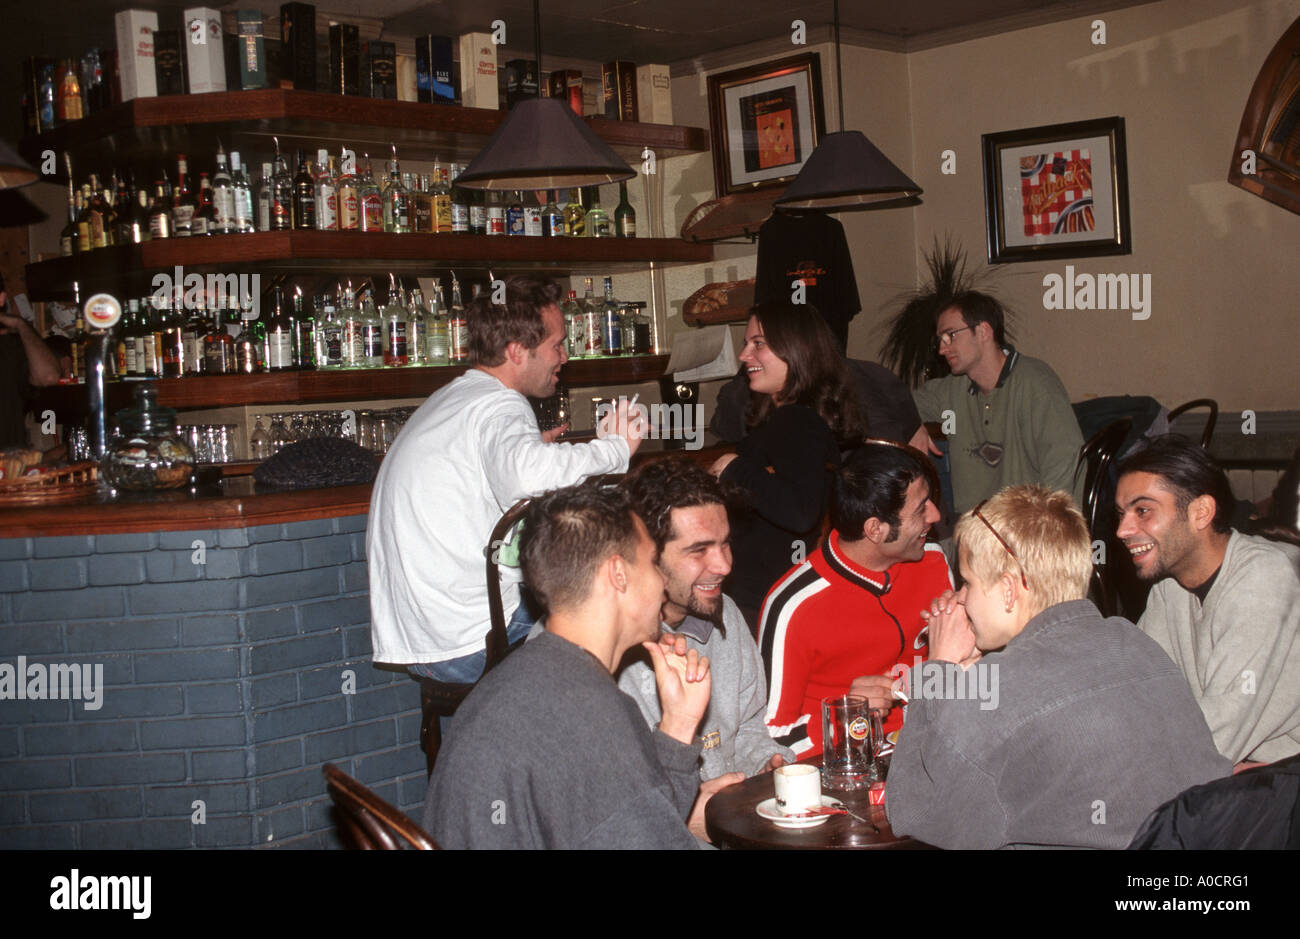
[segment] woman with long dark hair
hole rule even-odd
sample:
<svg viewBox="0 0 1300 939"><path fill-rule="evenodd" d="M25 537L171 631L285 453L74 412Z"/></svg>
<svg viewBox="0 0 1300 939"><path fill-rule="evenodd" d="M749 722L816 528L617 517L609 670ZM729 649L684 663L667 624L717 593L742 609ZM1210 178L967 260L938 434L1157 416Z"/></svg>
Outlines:
<svg viewBox="0 0 1300 939"><path fill-rule="evenodd" d="M811 305L763 304L752 309L740 358L748 377L752 397L747 412L748 436L738 444L736 452L717 459L710 471L745 492L748 505L732 514L733 567L727 590L753 630L757 629L761 604L769 587L794 564L811 552L819 537L829 491L829 473L839 464L841 451L856 446L865 434L844 360L827 325Z"/></svg>

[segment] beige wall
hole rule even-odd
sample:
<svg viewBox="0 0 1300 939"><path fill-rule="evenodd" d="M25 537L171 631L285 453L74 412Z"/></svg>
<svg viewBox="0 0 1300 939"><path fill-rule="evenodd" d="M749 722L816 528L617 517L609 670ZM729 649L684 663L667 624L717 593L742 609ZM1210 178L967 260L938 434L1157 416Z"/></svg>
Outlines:
<svg viewBox="0 0 1300 939"><path fill-rule="evenodd" d="M1018 309L1017 337L1021 348L1052 363L1075 400L1089 394L1150 394L1170 405L1198 396L1214 396L1227 411L1284 409L1300 407L1295 357L1300 331L1296 320L1300 265L1300 217L1225 182L1243 107L1258 70L1281 33L1300 13L1300 0L1171 0L1104 14L1108 43L1093 46L1089 17L910 54L914 178L925 188L925 204L914 212L920 245L950 230L977 260L985 254L980 134L1120 114L1126 121L1133 254L1071 262L1078 272L1151 274L1151 318L1136 322L1125 312L1046 311L1042 306L1044 273L1064 273L1065 262L997 265L997 293ZM940 174L940 153L947 148L957 151L957 174Z"/></svg>

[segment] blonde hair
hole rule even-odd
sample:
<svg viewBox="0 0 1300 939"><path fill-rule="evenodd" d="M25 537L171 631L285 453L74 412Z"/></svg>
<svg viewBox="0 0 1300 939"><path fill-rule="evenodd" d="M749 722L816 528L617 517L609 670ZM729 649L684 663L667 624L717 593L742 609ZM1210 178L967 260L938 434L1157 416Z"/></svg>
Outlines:
<svg viewBox="0 0 1300 939"><path fill-rule="evenodd" d="M1018 578L1023 572L1038 612L1057 604L1086 596L1092 572L1091 541L1086 522L1069 493L1037 486L1022 485L1005 488L978 508L987 524L970 511L963 515L956 526L955 539L969 572L984 585L991 585L1007 572ZM1009 545L1014 557L998 540L993 531Z"/></svg>

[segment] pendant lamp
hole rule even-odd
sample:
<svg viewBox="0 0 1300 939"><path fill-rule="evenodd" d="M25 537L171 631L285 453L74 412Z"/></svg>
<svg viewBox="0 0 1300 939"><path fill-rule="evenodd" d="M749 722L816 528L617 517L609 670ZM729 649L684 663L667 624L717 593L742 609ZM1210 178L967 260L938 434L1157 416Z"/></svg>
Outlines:
<svg viewBox="0 0 1300 939"><path fill-rule="evenodd" d="M636 173L559 98L541 98L542 55L539 0L534 0L535 48L538 72L538 97L515 105L484 148L458 177L458 185L476 189L499 190L562 189L603 184L633 178Z"/></svg>
<svg viewBox="0 0 1300 939"><path fill-rule="evenodd" d="M36 171L29 165L4 141L0 141L0 189L13 188L29 184L38 178Z"/></svg>
<svg viewBox="0 0 1300 939"><path fill-rule="evenodd" d="M830 211L905 204L922 192L921 188L897 167L860 131L844 131L844 127L839 18L839 2L834 0L834 34L836 54L836 73L840 131L824 135L794 181L774 204L776 210L813 210Z"/></svg>

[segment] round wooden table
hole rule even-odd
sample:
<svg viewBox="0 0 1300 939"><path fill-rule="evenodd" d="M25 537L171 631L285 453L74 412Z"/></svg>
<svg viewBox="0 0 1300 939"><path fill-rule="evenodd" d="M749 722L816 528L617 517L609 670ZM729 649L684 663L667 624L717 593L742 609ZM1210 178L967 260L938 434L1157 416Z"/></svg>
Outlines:
<svg viewBox="0 0 1300 939"><path fill-rule="evenodd" d="M755 809L760 802L774 797L774 785L771 773L764 773L717 792L706 805L706 830L713 843L722 848L749 849L860 850L883 849L925 849L931 847L909 837L897 837L893 833L886 818L884 806L870 806L868 790L845 793L825 792L839 797L852 812L872 821L876 828L845 815L835 815L821 825L805 829L784 829L758 815Z"/></svg>

